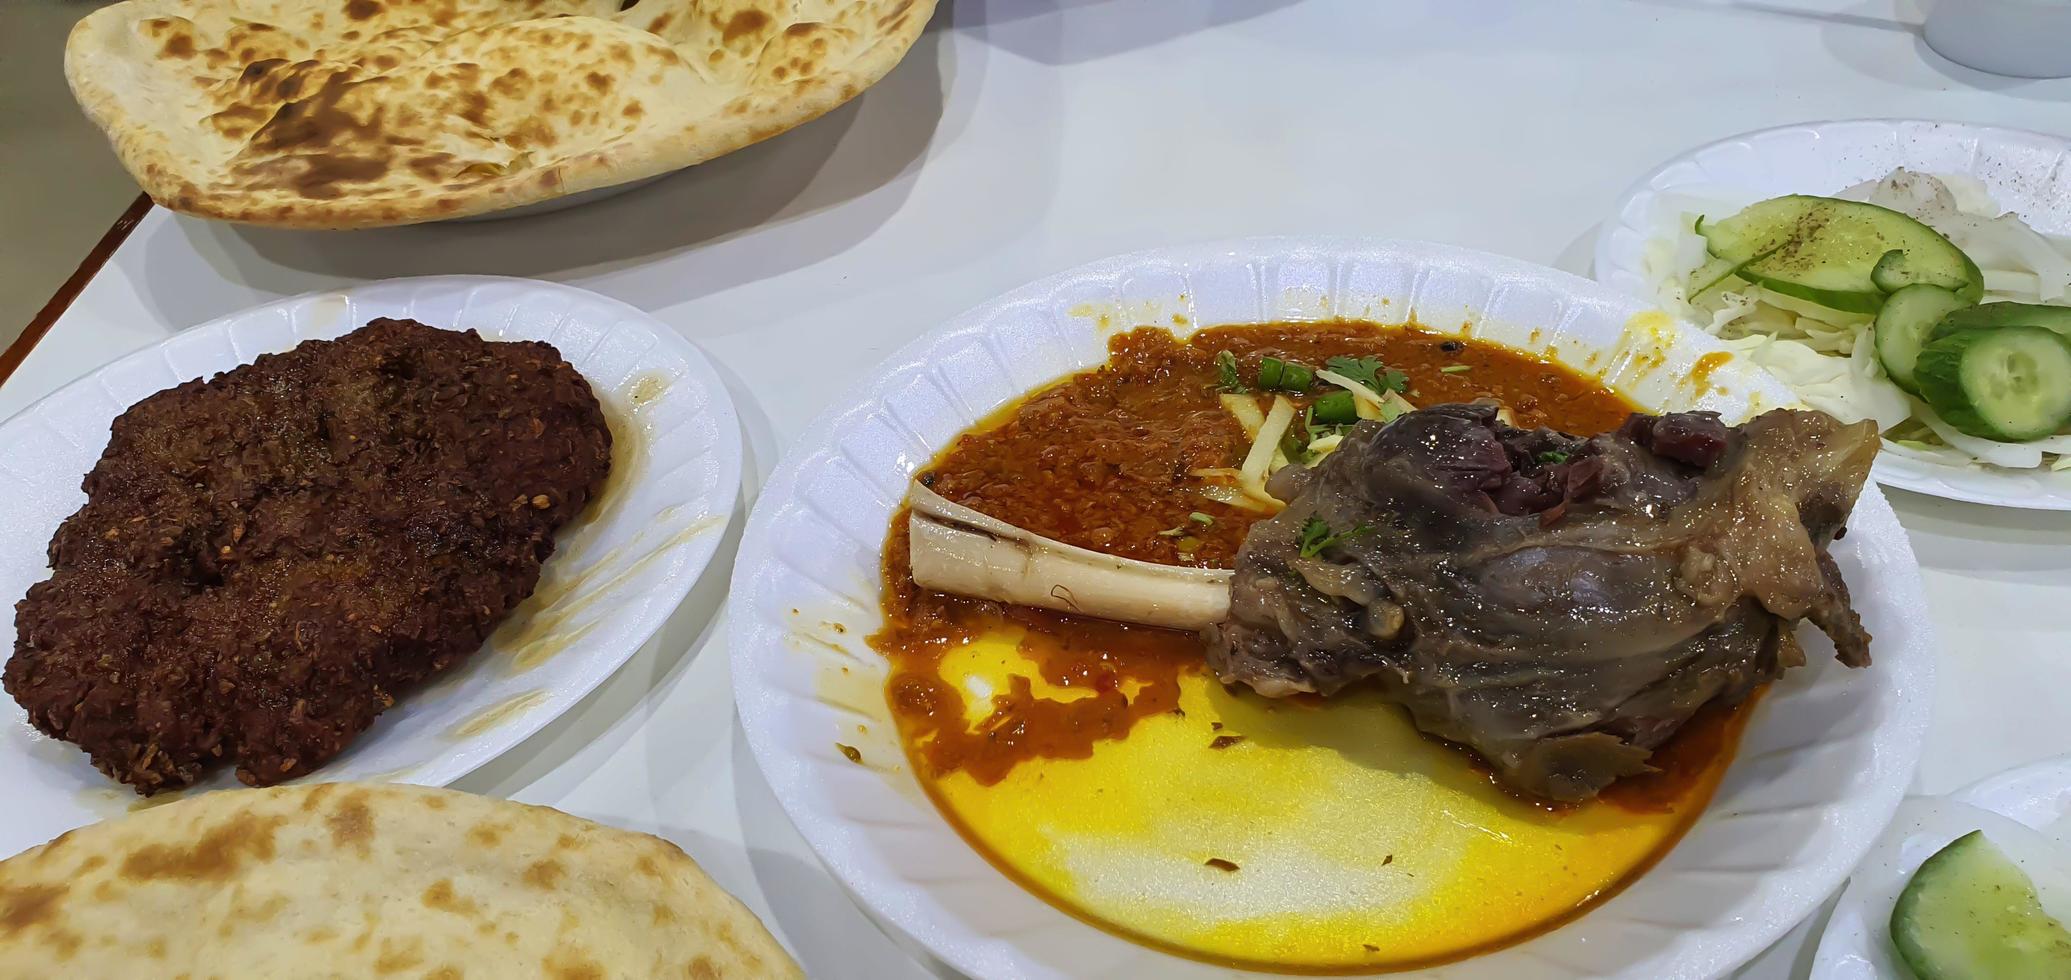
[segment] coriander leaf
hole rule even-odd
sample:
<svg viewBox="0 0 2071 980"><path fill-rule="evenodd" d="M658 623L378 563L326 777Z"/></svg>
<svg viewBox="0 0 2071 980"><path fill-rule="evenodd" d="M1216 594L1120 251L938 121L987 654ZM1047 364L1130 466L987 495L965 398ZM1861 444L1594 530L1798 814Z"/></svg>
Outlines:
<svg viewBox="0 0 2071 980"><path fill-rule="evenodd" d="M1387 369L1379 357L1355 357L1340 356L1329 359L1325 364L1328 370L1348 378L1366 387L1377 395L1392 391L1399 393L1407 392L1408 378L1403 371Z"/></svg>
<svg viewBox="0 0 2071 980"><path fill-rule="evenodd" d="M1336 356L1326 360L1326 369L1366 386L1377 394L1382 391L1381 384L1375 375L1384 369L1384 363L1377 357L1362 357Z"/></svg>
<svg viewBox="0 0 2071 980"><path fill-rule="evenodd" d="M1232 353L1225 350L1217 353L1215 359L1218 375L1218 390L1227 393L1244 393L1249 390L1242 381L1236 360Z"/></svg>
<svg viewBox="0 0 2071 980"><path fill-rule="evenodd" d="M1373 528L1369 524L1361 523L1345 531L1333 534L1322 519L1311 517L1304 522L1298 537L1300 557L1315 558L1330 546L1371 532Z"/></svg>
<svg viewBox="0 0 2071 980"><path fill-rule="evenodd" d="M1539 463L1557 464L1566 462L1570 456L1567 452L1556 450L1549 450L1538 453L1536 458Z"/></svg>
<svg viewBox="0 0 2071 980"><path fill-rule="evenodd" d="M1310 517L1303 524L1298 536L1299 552L1302 557L1313 557L1319 552L1329 537L1329 527L1319 518Z"/></svg>

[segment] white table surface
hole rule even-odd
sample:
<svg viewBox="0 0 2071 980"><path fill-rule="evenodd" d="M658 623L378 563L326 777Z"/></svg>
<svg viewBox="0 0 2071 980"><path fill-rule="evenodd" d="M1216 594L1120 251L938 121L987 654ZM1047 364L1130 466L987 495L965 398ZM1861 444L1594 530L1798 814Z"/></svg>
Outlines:
<svg viewBox="0 0 2071 980"><path fill-rule="evenodd" d="M1980 75L1937 58L1918 41L1912 2L1635 0L949 0L904 64L856 102L785 136L601 204L529 219L346 233L251 230L152 212L0 391L0 418L106 361L186 327L266 300L370 279L438 273L517 274L578 284L645 307L713 355L741 412L749 454L740 512L715 564L659 637L578 708L458 785L673 838L768 921L815 977L924 977L927 968L878 931L817 864L763 783L735 723L724 638L725 584L744 514L779 455L840 387L916 333L1017 284L1109 253L1252 233L1342 233L1433 239L1501 252L1586 274L1595 228L1630 182L1670 155L1734 132L1809 119L1874 116L1939 118L2071 132L2071 81L2021 81ZM2014 765L2071 752L2071 657L2058 624L2071 606L2071 516L1985 509L1892 492L1920 559L1943 652L1933 729L1914 789L1937 794ZM1818 935L1810 921L1742 972L1764 978L1803 975Z"/></svg>

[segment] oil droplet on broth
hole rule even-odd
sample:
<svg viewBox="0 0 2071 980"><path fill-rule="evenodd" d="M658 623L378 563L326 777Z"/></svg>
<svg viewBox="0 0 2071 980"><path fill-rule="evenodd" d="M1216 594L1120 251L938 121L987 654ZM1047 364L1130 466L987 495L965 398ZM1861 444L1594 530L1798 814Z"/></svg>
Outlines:
<svg viewBox="0 0 2071 980"><path fill-rule="evenodd" d="M1555 812L1505 794L1460 751L1419 735L1399 709L1370 694L1343 695L1322 707L1229 692L1202 670L1182 674L1180 711L1140 721L1123 740L1099 742L1089 760L1028 760L997 784L983 787L961 771L930 782L928 791L974 845L1005 872L1068 911L1143 942L1194 957L1283 971L1361 971L1433 964L1513 942L1563 922L1659 856L1710 792L1712 781L1697 780L1670 812L1638 813L1599 804ZM1021 635L1010 628L988 633L942 659L941 675L981 706L1015 674L1031 677L1039 697L1071 696L1042 682L1016 648Z"/></svg>
<svg viewBox="0 0 2071 980"><path fill-rule="evenodd" d="M476 736L492 729L520 715L543 702L547 696L544 690L533 690L514 695L502 701L484 708L453 726L446 733L447 738L457 740Z"/></svg>

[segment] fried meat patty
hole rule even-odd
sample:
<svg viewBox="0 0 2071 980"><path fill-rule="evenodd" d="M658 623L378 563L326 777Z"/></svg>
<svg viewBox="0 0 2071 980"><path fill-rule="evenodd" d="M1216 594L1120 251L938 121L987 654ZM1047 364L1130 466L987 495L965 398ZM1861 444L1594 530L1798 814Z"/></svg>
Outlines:
<svg viewBox="0 0 2071 980"><path fill-rule="evenodd" d="M108 448L83 483L88 502L60 526L49 548L53 577L32 587L17 607L17 641L3 683L39 730L80 745L100 770L146 795L191 784L218 762L235 762L240 780L262 786L308 773L340 752L404 691L473 654L503 617L534 590L556 533L598 494L611 465L611 431L589 384L546 343L496 342L407 320L379 319L336 341L311 341L228 372L151 395L115 419Z"/></svg>

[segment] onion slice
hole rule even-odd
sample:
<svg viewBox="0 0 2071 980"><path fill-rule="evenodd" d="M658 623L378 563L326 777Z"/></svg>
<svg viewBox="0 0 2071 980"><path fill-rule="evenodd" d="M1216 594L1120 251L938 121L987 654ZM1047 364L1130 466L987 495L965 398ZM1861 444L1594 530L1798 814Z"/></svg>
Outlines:
<svg viewBox="0 0 2071 980"><path fill-rule="evenodd" d="M1924 403L1916 400L1914 416L1926 425L1947 444L1986 463L2011 469L2032 469L2043 466L2042 449L2033 443L2006 443L1974 437L1955 429Z"/></svg>
<svg viewBox="0 0 2071 980"><path fill-rule="evenodd" d="M1257 432L1246 456L1239 468L1239 486L1247 494L1264 502L1278 502L1265 490L1265 479L1272 470L1272 465L1279 454L1279 444L1291 426L1295 415L1294 404L1286 397L1275 395L1271 408Z"/></svg>
<svg viewBox="0 0 2071 980"><path fill-rule="evenodd" d="M1219 399L1221 404L1239 423L1247 438L1255 439L1258 432L1264 424L1264 415L1259 409L1253 396L1246 394L1226 394L1221 395Z"/></svg>
<svg viewBox="0 0 2071 980"><path fill-rule="evenodd" d="M911 570L915 583L932 590L1133 623L1181 629L1199 629L1226 618L1230 602L1228 570L1164 565L1119 558L1045 538L950 501L915 482L908 489Z"/></svg>
<svg viewBox="0 0 2071 980"><path fill-rule="evenodd" d="M1402 414L1416 410L1416 406L1396 392L1378 393L1365 385L1346 376L1329 370L1316 370L1315 375L1318 379L1346 390L1353 395L1361 418L1391 421Z"/></svg>
<svg viewBox="0 0 2071 980"><path fill-rule="evenodd" d="M1235 486L1227 485L1210 484L1196 490L1202 497L1225 505L1258 513L1270 514L1277 512L1278 504L1270 505L1254 499Z"/></svg>

